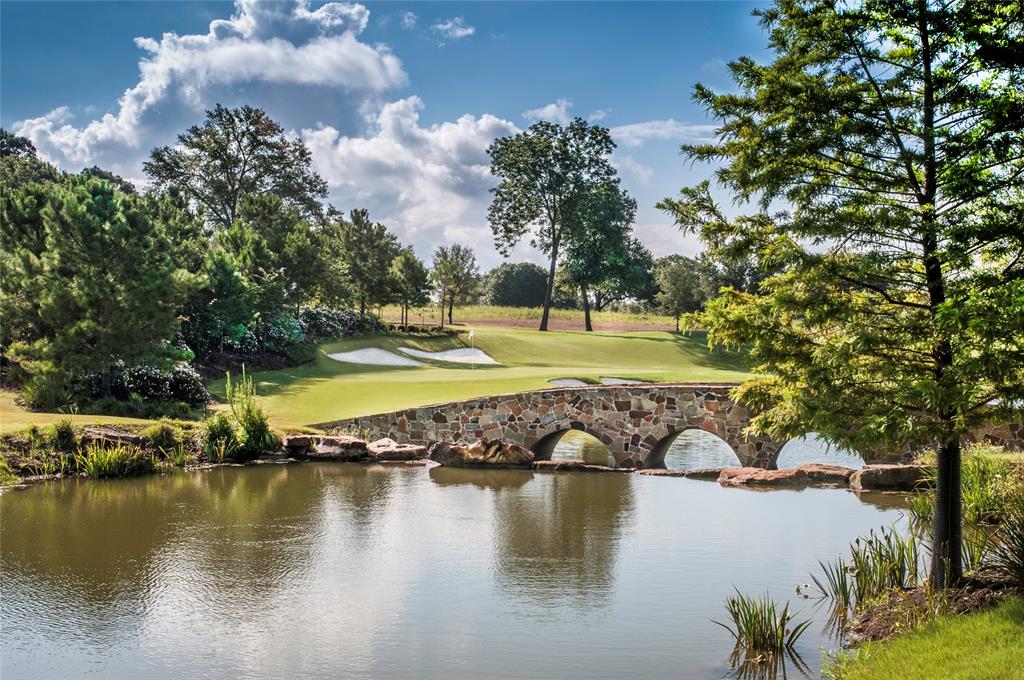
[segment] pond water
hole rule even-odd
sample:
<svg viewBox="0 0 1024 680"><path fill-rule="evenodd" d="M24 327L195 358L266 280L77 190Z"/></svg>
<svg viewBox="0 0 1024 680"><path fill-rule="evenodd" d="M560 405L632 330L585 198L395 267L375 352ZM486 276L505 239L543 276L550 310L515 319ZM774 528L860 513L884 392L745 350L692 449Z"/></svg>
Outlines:
<svg viewBox="0 0 1024 680"><path fill-rule="evenodd" d="M684 431L674 440L665 456L665 466L670 469L687 470L706 468L737 466L741 463L728 444L713 434L696 429ZM794 467L807 463L822 463L857 468L864 466L864 460L854 452L839 447L813 433L807 436L793 439L781 448L777 463L778 468ZM568 430L557 443L552 453L552 460L583 460L590 464L613 465L614 461L606 446L594 437L578 430Z"/></svg>
<svg viewBox="0 0 1024 680"><path fill-rule="evenodd" d="M817 670L822 648L830 646L823 608L797 599L793 591L819 562L840 555L853 537L898 520L897 496L857 496L849 491L817 489L756 492L697 481L624 474L546 473L319 463L230 468L114 481L64 480L0 494L2 678L283 678L287 677L440 678L722 677L729 674L730 636L709 620L723 618L723 600L737 587L747 593L768 592L817 620L797 646L808 667Z"/></svg>

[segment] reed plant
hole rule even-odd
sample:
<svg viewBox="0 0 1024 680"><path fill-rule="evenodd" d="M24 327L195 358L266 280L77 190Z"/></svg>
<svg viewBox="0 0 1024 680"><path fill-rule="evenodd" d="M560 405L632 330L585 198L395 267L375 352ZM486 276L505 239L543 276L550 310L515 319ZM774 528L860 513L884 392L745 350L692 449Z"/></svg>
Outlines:
<svg viewBox="0 0 1024 680"><path fill-rule="evenodd" d="M277 443L277 438L270 426L268 416L258 403L255 386L251 377L247 376L243 367L241 378L236 384L232 382L230 372L226 376L225 391L237 429L236 435L237 441L236 457L253 457L264 451L274 448Z"/></svg>
<svg viewBox="0 0 1024 680"><path fill-rule="evenodd" d="M96 442L86 447L85 451L74 458L79 471L92 478L115 478L147 473L155 470L155 459L143 452L139 447L122 444L104 446L101 442Z"/></svg>
<svg viewBox="0 0 1024 680"><path fill-rule="evenodd" d="M851 546L849 562L841 557L833 562L819 562L823 574L810 576L814 585L822 596L833 600L835 608L846 610L853 609L894 589L905 589L917 586L925 574L924 562L919 539L912 533L905 535L893 528L883 528L877 534L873 531L866 537L857 538Z"/></svg>
<svg viewBox="0 0 1024 680"><path fill-rule="evenodd" d="M1011 500L1024 492L1024 477L1010 455L1000 447L981 443L969 445L965 448L962 466L961 487L963 521L968 524L999 524ZM934 511L934 488L937 473L934 464L934 454L929 453L918 460L929 466L920 490L908 497L908 512L912 520L919 524L932 521Z"/></svg>
<svg viewBox="0 0 1024 680"><path fill-rule="evenodd" d="M193 456L184 444L178 444L177 446L170 449L163 450L164 459L168 462L177 467L184 467L193 461Z"/></svg>
<svg viewBox="0 0 1024 680"><path fill-rule="evenodd" d="M756 653L773 655L792 650L796 642L809 626L812 620L795 621L797 614L790 611L788 602L780 608L768 595L755 597L747 596L736 590L736 594L727 598L725 608L732 625L717 621L713 622L729 631L739 647Z"/></svg>
<svg viewBox="0 0 1024 680"><path fill-rule="evenodd" d="M992 541L989 561L992 567L1003 576L1011 580L1020 588L1024 588L1024 496L1017 496L1007 506L1004 520Z"/></svg>

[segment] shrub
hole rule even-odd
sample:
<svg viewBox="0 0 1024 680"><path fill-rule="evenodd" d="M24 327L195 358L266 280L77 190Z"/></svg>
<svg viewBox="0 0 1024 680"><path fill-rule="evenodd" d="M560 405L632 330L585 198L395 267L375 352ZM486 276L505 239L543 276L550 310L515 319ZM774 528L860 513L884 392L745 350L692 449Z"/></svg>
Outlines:
<svg viewBox="0 0 1024 680"><path fill-rule="evenodd" d="M0 455L0 486L14 484L18 483L19 479L4 457Z"/></svg>
<svg viewBox="0 0 1024 680"><path fill-rule="evenodd" d="M268 416L258 404L254 382L251 377L247 376L243 368L241 379L238 383L232 383L230 373L226 377L225 391L234 419L237 424L237 449L235 457L250 458L276 446L277 440L270 427Z"/></svg>
<svg viewBox="0 0 1024 680"><path fill-rule="evenodd" d="M30 409L47 409L60 407L70 402L72 395L65 376L53 371L41 371L29 375L21 385L19 397L21 402Z"/></svg>
<svg viewBox="0 0 1024 680"><path fill-rule="evenodd" d="M108 478L123 477L151 472L155 469L154 460L137 447L122 444L105 446L98 442L89 445L84 452L75 458L77 468L87 476L94 478Z"/></svg>
<svg viewBox="0 0 1024 680"><path fill-rule="evenodd" d="M203 378L191 364L179 363L171 370L168 379L168 389L171 399L183 402L193 406L200 406L207 403L211 398L206 388Z"/></svg>
<svg viewBox="0 0 1024 680"><path fill-rule="evenodd" d="M771 654L777 654L791 649L810 624L811 620L795 623L796 614L790 612L788 602L780 610L772 599L767 595L756 598L745 596L737 590L736 595L727 598L725 606L733 626L714 621L732 634L738 645L755 652Z"/></svg>
<svg viewBox="0 0 1024 680"><path fill-rule="evenodd" d="M387 330L387 325L375 316L362 314L355 312L322 308L305 308L300 311L299 319L306 336L312 339L349 337L355 335L371 333L380 333Z"/></svg>
<svg viewBox="0 0 1024 680"><path fill-rule="evenodd" d="M51 428L50 441L53 447L57 450L63 452L72 452L77 448L78 442L74 425L70 418L63 418L53 424Z"/></svg>
<svg viewBox="0 0 1024 680"><path fill-rule="evenodd" d="M222 412L217 412L204 422L202 437L204 455L210 460L222 460L233 455L237 447L237 443L234 426L228 416Z"/></svg>
<svg viewBox="0 0 1024 680"><path fill-rule="evenodd" d="M1010 579L1019 587L1024 587L1024 496L1018 495L1006 505L1004 520L992 542L989 548L990 563L993 568L1004 576Z"/></svg>
<svg viewBox="0 0 1024 680"><path fill-rule="evenodd" d="M107 397L98 399L85 406L81 411L86 413L150 419L167 417L172 419L185 420L195 419L202 411L180 401L147 401L137 394L132 396L127 400L120 400L113 397Z"/></svg>
<svg viewBox="0 0 1024 680"><path fill-rule="evenodd" d="M160 422L144 429L140 434L162 453L166 456L171 451L181 445L184 439L184 432L178 427L166 422Z"/></svg>
<svg viewBox="0 0 1024 680"><path fill-rule="evenodd" d="M293 346L303 342L305 335L301 323L295 318L281 314L259 318L255 328L255 332L260 344L265 351L278 354L284 354Z"/></svg>

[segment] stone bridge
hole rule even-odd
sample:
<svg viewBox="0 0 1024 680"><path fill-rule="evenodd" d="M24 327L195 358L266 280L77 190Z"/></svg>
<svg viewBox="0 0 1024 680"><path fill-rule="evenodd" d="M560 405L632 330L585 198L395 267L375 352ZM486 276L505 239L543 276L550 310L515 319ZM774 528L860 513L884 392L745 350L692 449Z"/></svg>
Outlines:
<svg viewBox="0 0 1024 680"><path fill-rule="evenodd" d="M749 437L744 434L750 415L746 406L731 400L730 393L736 383L667 383L663 384L609 385L554 388L411 408L328 423L321 426L359 431L369 438L389 437L401 443L429 444L434 441L463 442L484 438L505 440L531 449L539 460L549 458L559 438L570 429L583 430L606 445L620 467L663 467L665 455L674 440L686 429L700 429L718 436L730 446L743 465L773 469L784 442L761 436ZM1024 422L992 426L975 433L974 437L1014 448L1024 448Z"/></svg>
<svg viewBox="0 0 1024 680"><path fill-rule="evenodd" d="M732 448L745 466L773 467L782 444L765 437L745 437L743 431L748 424L749 415L746 407L733 401L729 395L734 383L679 383L556 388L513 394L475 398L463 401L412 408L329 423L327 426L359 431L372 438L389 437L399 442L426 444L435 441L472 441L479 438L499 439L521 445L532 450L539 459L549 458L557 441L569 429L583 430L604 443L621 467L662 467L665 454L677 435L688 429L701 429L718 436Z"/></svg>

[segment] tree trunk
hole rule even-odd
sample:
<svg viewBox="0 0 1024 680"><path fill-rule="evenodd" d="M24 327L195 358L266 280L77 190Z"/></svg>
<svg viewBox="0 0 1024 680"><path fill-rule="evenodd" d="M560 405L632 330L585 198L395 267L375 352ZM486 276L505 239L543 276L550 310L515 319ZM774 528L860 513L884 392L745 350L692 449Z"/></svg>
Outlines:
<svg viewBox="0 0 1024 680"><path fill-rule="evenodd" d="M552 240L551 257L548 277L545 294L543 310L541 322L539 328L540 331L547 331L551 304L553 295L553 290L559 246L560 235L557 231Z"/></svg>
<svg viewBox="0 0 1024 680"><path fill-rule="evenodd" d="M585 331L593 331L589 298L586 286L581 286L581 293L583 302L585 325Z"/></svg>
<svg viewBox="0 0 1024 680"><path fill-rule="evenodd" d="M446 295L442 290L440 301L440 326L442 330L444 327L444 319L445 313Z"/></svg>
<svg viewBox="0 0 1024 680"><path fill-rule="evenodd" d="M604 305L603 302L603 298L602 294L600 290L595 291L595 300L594 309L599 312L603 310Z"/></svg>
<svg viewBox="0 0 1024 680"><path fill-rule="evenodd" d="M360 315L365 315L366 307L366 302L365 298L360 298Z"/></svg>
<svg viewBox="0 0 1024 680"><path fill-rule="evenodd" d="M678 313L675 317L675 332L678 333L680 332L680 316Z"/></svg>
<svg viewBox="0 0 1024 680"><path fill-rule="evenodd" d="M959 437L953 435L939 445L937 455L937 478L935 494L935 510L933 524L933 543L931 573L931 586L937 590L957 585L962 579L961 514L961 445Z"/></svg>
<svg viewBox="0 0 1024 680"><path fill-rule="evenodd" d="M453 322L453 316L454 296L450 296L448 303L448 323L451 325Z"/></svg>

